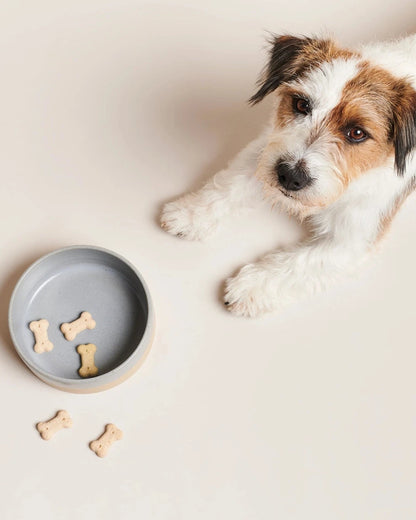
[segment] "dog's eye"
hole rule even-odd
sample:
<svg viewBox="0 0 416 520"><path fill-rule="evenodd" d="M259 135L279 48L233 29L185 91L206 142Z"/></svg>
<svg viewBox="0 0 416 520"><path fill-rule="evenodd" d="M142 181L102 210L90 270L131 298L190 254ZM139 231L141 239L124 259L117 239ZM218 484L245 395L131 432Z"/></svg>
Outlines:
<svg viewBox="0 0 416 520"><path fill-rule="evenodd" d="M299 98L295 97L294 99L293 97L293 108L295 112L306 115L310 113L311 109L309 101L303 98Z"/></svg>
<svg viewBox="0 0 416 520"><path fill-rule="evenodd" d="M349 129L346 135L347 139L351 142L354 143L358 143L363 141L367 139L369 137L368 136L364 130L359 127L354 127L350 129Z"/></svg>

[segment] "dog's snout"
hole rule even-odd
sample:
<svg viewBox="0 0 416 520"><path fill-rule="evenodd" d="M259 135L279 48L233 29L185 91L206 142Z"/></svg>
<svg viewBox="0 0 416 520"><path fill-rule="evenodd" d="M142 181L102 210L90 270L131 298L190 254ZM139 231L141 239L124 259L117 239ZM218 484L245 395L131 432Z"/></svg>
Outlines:
<svg viewBox="0 0 416 520"><path fill-rule="evenodd" d="M310 184L312 180L310 176L309 176L305 167L303 161L300 161L293 166L292 166L286 162L280 161L276 164L275 168L278 178L279 182L283 188L289 191L297 191L305 187Z"/></svg>

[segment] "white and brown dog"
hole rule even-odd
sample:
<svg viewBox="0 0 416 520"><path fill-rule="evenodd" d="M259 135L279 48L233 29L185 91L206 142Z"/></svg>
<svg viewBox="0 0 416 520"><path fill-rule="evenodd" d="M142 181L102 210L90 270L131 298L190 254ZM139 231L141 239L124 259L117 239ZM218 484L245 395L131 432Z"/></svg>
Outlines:
<svg viewBox="0 0 416 520"><path fill-rule="evenodd" d="M340 47L331 40L288 36L273 37L269 63L250 102L255 104L272 92L275 100L269 125L259 137L240 152L227 168L219 172L201 189L165 205L161 219L162 227L171 233L189 239L203 239L215 230L227 215L262 198L309 223L313 232L313 237L289 250L271 252L256 263L244 266L237 275L227 280L224 301L230 311L237 315L254 316L277 309L291 301L326 287L328 283L359 265L383 235L397 210L416 184L416 158L413 152L416 145L416 34L402 40L368 45L358 50L348 50Z"/></svg>

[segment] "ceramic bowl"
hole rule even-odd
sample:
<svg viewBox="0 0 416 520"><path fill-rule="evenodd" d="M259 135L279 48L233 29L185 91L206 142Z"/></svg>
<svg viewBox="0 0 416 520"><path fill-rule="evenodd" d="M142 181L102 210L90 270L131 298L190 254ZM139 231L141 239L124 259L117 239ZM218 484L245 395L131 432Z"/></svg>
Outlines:
<svg viewBox="0 0 416 520"><path fill-rule="evenodd" d="M12 339L17 352L23 361L36 376L53 387L70 392L85 393L101 391L120 383L136 371L144 359L151 345L154 332L154 311L149 291L143 278L134 266L119 255L103 248L88 246L74 246L55 251L41 258L28 268L17 283L11 298L9 310L9 326ZM81 331L71 342L66 340L60 329L61 324L77 319L84 310L90 312L96 323L95 329ZM89 343L96 344L95 363L99 371L95 377L82 378L78 372L81 362L76 346ZM28 324L41 319L49 321L48 336L54 347L50 352L36 353L34 349L35 338Z"/></svg>

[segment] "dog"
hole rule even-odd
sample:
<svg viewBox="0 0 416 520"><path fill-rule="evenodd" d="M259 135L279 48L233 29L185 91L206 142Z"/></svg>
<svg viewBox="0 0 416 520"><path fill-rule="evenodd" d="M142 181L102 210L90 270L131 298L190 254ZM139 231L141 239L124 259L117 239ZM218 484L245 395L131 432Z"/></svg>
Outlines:
<svg viewBox="0 0 416 520"><path fill-rule="evenodd" d="M270 94L274 99L270 120L264 131L232 160L227 168L217 173L198 191L187 194L163 207L160 225L169 233L193 240L204 239L214 232L227 216L260 200L266 200L308 224L311 234L306 240L289 249L273 251L255 263L247 265L225 283L224 303L231 312L240 316L255 317L281 308L290 303L325 288L336 279L358 268L385 234L394 215L416 184L416 34L399 40L365 45L357 50L344 48L329 38L272 35L270 42L269 61L258 82L258 89L248 102L255 105Z"/></svg>

